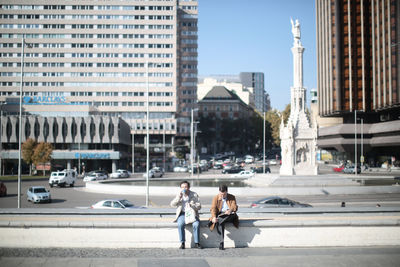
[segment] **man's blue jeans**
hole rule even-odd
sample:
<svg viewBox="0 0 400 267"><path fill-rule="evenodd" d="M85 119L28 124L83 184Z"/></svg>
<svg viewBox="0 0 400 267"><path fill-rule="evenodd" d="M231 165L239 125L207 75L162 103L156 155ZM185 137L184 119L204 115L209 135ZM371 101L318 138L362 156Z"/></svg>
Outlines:
<svg viewBox="0 0 400 267"><path fill-rule="evenodd" d="M178 226L179 238L181 243L184 243L185 241L185 215L184 213L180 215L177 220ZM198 218L196 218L196 221L192 223L193 233L194 243L199 243L199 238L200 222Z"/></svg>

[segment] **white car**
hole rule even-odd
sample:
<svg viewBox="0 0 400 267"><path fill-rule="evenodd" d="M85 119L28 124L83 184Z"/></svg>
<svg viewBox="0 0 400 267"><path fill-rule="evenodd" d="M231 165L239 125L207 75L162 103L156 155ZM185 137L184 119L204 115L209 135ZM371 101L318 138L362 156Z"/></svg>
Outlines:
<svg viewBox="0 0 400 267"><path fill-rule="evenodd" d="M250 178L254 176L254 173L250 171L242 171L236 174L231 175L232 178Z"/></svg>
<svg viewBox="0 0 400 267"><path fill-rule="evenodd" d="M188 167L186 166L177 166L173 168L173 172L188 172Z"/></svg>
<svg viewBox="0 0 400 267"><path fill-rule="evenodd" d="M130 176L129 172L127 170L119 169L117 170L116 171L116 172L111 173L110 178L129 178Z"/></svg>
<svg viewBox="0 0 400 267"><path fill-rule="evenodd" d="M157 169L153 169L149 170L149 178L161 178L163 176L163 172L161 170ZM147 178L147 176L145 172L143 175L144 178Z"/></svg>
<svg viewBox="0 0 400 267"><path fill-rule="evenodd" d="M93 171L89 173L85 176L83 180L85 182L91 181L104 180L108 178L108 176L105 172L101 171Z"/></svg>
<svg viewBox="0 0 400 267"><path fill-rule="evenodd" d="M77 174L75 170L66 170L66 169L62 171L52 172L50 177L49 179L49 183L50 187L54 187L52 186L57 185L61 187L66 187L64 186L68 185L71 187L73 187L76 181Z"/></svg>
<svg viewBox="0 0 400 267"><path fill-rule="evenodd" d="M27 200L33 202L33 203L48 202L50 203L51 201L51 195L50 193L45 187L41 186L31 186L27 191Z"/></svg>
<svg viewBox="0 0 400 267"><path fill-rule="evenodd" d="M103 200L96 203L89 208L94 209L133 209L142 208L144 207L136 206L127 200L125 199L111 199L109 200Z"/></svg>

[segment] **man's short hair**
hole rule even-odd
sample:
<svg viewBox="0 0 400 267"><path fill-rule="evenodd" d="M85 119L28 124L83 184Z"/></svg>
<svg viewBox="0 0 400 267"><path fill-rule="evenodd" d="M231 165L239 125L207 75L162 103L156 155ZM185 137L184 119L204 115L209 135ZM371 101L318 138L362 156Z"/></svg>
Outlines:
<svg viewBox="0 0 400 267"><path fill-rule="evenodd" d="M219 186L219 191L222 192L223 192L223 193L228 191L228 189L227 185L223 184Z"/></svg>
<svg viewBox="0 0 400 267"><path fill-rule="evenodd" d="M187 181L185 180L181 182L180 185L181 186L183 184L187 184L189 189L190 187L190 183Z"/></svg>

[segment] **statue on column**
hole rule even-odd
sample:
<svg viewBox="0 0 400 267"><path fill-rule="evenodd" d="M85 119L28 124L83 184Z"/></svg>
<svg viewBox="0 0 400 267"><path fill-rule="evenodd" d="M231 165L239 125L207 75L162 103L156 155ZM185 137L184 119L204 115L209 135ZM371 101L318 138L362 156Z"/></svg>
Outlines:
<svg viewBox="0 0 400 267"><path fill-rule="evenodd" d="M292 29L292 33L295 39L300 40L301 36L300 29L300 24L297 18L295 21L295 24L291 18Z"/></svg>

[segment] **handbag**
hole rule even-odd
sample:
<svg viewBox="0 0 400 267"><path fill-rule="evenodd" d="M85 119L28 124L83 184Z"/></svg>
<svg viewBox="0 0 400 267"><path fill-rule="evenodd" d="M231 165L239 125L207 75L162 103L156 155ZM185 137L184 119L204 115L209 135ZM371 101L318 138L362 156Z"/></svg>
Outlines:
<svg viewBox="0 0 400 267"><path fill-rule="evenodd" d="M185 224L189 224L195 222L196 220L196 214L193 208L190 207L190 205L186 205L185 208Z"/></svg>

